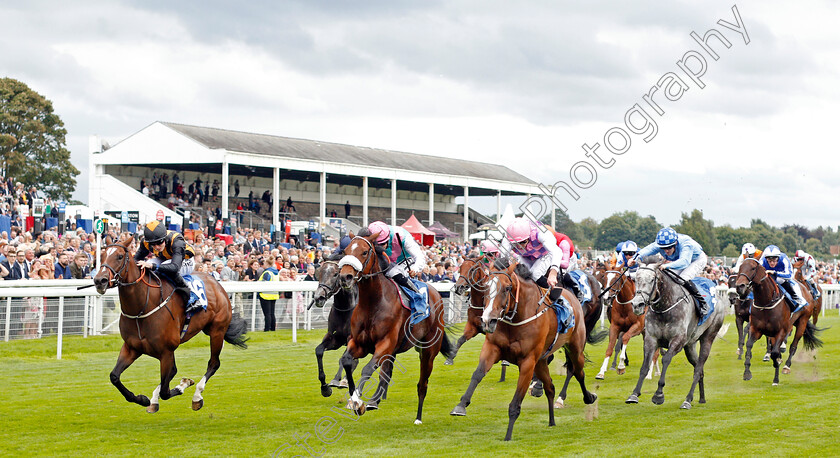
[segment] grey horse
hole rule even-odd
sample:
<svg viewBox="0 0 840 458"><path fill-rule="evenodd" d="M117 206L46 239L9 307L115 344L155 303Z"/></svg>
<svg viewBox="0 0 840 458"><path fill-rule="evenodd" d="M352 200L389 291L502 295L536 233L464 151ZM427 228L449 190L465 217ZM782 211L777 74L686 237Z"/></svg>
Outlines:
<svg viewBox="0 0 840 458"><path fill-rule="evenodd" d="M642 385L649 370L653 354L657 348L668 348L662 359L662 370L657 389L651 400L654 404L661 405L664 401L663 391L666 373L672 358L682 350L690 364L694 365L694 375L691 387L681 408L690 410L695 388L699 382L700 403L705 403L704 378L703 367L709 355L712 344L719 332L723 323L725 309L723 305L716 306L710 317L701 326L697 325L699 319L691 294L670 274L660 270L661 262L651 264L644 264L640 267L636 276L636 294L632 301L634 313L638 315L645 313L645 308L649 306L645 323L644 352L644 360L640 369L640 374L636 387L625 403L638 403ZM700 341L699 357L695 344Z"/></svg>

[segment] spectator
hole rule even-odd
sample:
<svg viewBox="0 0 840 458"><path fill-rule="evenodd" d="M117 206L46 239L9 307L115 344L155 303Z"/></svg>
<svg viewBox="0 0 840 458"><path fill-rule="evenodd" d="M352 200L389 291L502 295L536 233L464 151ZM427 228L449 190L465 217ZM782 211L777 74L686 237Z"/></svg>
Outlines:
<svg viewBox="0 0 840 458"><path fill-rule="evenodd" d="M288 210L288 211L292 211L296 212L296 209L293 203L291 196L289 196L286 202L286 206Z"/></svg>
<svg viewBox="0 0 840 458"><path fill-rule="evenodd" d="M242 280L245 281L256 281L258 278L260 273L260 264L258 260L254 259L255 260L250 261L249 266L245 271L244 276Z"/></svg>
<svg viewBox="0 0 840 458"><path fill-rule="evenodd" d="M303 281L318 281L316 277L316 270L314 264L308 264L307 267L307 273Z"/></svg>
<svg viewBox="0 0 840 458"><path fill-rule="evenodd" d="M258 296L264 316L264 331L275 331L276 327L276 318L275 313L276 301L280 295L276 292L260 292ZM274 267L274 260L270 258L266 258L263 263L264 269L258 281L279 281L278 271Z"/></svg>
<svg viewBox="0 0 840 458"><path fill-rule="evenodd" d="M29 279L29 268L25 258L25 250L18 250L16 253L16 257L14 262L11 266L10 272L6 279L11 280Z"/></svg>
<svg viewBox="0 0 840 458"><path fill-rule="evenodd" d="M240 186L239 181L237 178L234 183L234 197L236 198L239 196L240 192Z"/></svg>
<svg viewBox="0 0 840 458"><path fill-rule="evenodd" d="M90 278L90 268L88 265L88 257L86 253L82 252L75 255L73 263L71 263L69 268L71 275L72 279L81 279Z"/></svg>
<svg viewBox="0 0 840 458"><path fill-rule="evenodd" d="M68 279L73 278L69 266L69 261L67 253L63 252L58 255L58 260L54 266L54 273L56 279Z"/></svg>
<svg viewBox="0 0 840 458"><path fill-rule="evenodd" d="M220 277L221 281L239 281L239 275L236 271L236 265L235 260L232 256L227 259L226 265L221 269L220 273Z"/></svg>
<svg viewBox="0 0 840 458"><path fill-rule="evenodd" d="M345 219L349 219L351 211L351 206L348 199L348 202L347 200L344 207L345 209Z"/></svg>

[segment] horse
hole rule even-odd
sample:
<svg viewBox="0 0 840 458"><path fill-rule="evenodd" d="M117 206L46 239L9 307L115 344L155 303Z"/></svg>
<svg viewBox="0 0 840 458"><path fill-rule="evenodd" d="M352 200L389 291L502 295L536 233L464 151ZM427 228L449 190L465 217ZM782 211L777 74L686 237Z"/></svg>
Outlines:
<svg viewBox="0 0 840 458"><path fill-rule="evenodd" d="M726 308L718 305L705 322L698 326L699 318L695 310L694 300L684 287L673 278L676 274L661 270L662 261L652 264L641 264L636 274L636 293L632 300L633 310L636 315L645 315L644 359L636 387L625 402L629 404L638 404L641 389L656 349L663 347L669 349L662 358L662 368L657 389L651 400L658 405L664 404L664 389L666 373L673 357L680 351L684 351L687 359L694 367L693 382L681 408L691 409L695 389L699 384L700 404L705 403L704 366L710 352L712 344L721 329ZM695 346L698 340L700 344L699 356Z"/></svg>
<svg viewBox="0 0 840 458"><path fill-rule="evenodd" d="M518 366L520 370L516 391L509 407L509 420L505 441L511 440L514 424L520 413L522 403L534 373L543 382L548 402L549 426L555 426L553 397L555 391L546 357L563 346L567 362L567 374L574 374L581 387L585 404L593 404L598 397L586 389L584 375L585 356L584 351L587 337L583 312L577 299L569 290L563 289L560 294L571 304L575 320L574 326L565 333L559 333L556 313L537 284L522 278L515 272L516 264L512 263L507 269L490 272L485 306L482 316L482 321L486 334L478 365L473 374L468 388L450 415L465 416L467 407L477 386L492 366L502 358Z"/></svg>
<svg viewBox="0 0 840 458"><path fill-rule="evenodd" d="M200 410L204 404L202 393L207 382L220 366L219 356L225 341L237 347L247 348L245 334L247 325L241 317L232 318L232 308L227 294L218 281L203 273L193 274L204 281L207 304L207 309L194 314L184 335L180 335L186 319L182 296L176 292L171 283L164 281L154 273L138 267L129 248L133 238L125 237L121 241L106 246L102 254L101 268L93 280L98 294L104 294L108 288L116 286L119 292L121 313L119 327L123 343L116 365L110 374L111 383L120 391L127 401L146 407L149 414L159 411L159 401L183 394L185 389L195 383L192 379L183 378L175 388L169 390L169 383L177 372L174 353L178 346L202 331L209 336L211 353L206 372L196 387L192 402L192 410ZM150 399L144 395L136 395L126 388L120 380L121 375L137 358L145 354L160 360L160 383Z"/></svg>
<svg viewBox="0 0 840 458"><path fill-rule="evenodd" d="M818 321L822 308L822 303L823 291L818 282L813 282L821 298L813 300L814 309L811 318L814 325L816 325ZM804 264L804 260L800 260L793 264L795 271L794 279L803 285L808 291L810 295L811 292L809 287L808 289L808 284L802 273L802 267Z"/></svg>
<svg viewBox="0 0 840 458"><path fill-rule="evenodd" d="M804 345L809 351L822 346L822 342L817 336L820 331L809 319L814 309L814 302L807 287L801 287L803 296L809 304L791 316L791 311L795 309L795 305L789 302L774 279L769 276L760 262L749 257L740 267L736 284L736 289L741 299L745 299L751 289L755 297L751 310L748 339L746 344L744 380L751 380L752 376L750 369L753 343L763 335L768 336L772 342L771 357L775 371L773 386L779 385L779 367L781 363L781 344L791 332L793 326L796 326L796 333L788 350L789 356L782 372L786 374L790 372L793 356L796 352L799 340L804 337Z"/></svg>
<svg viewBox="0 0 840 458"><path fill-rule="evenodd" d="M331 382L327 385L323 365L323 355L325 351L338 349L346 345L350 335L350 327L351 317L358 298L358 287L347 289L341 288L338 280L339 274L338 262L334 260L328 260L323 262L316 272L316 278L319 284L308 307L315 305L322 308L330 296L334 298L332 307L329 314L327 331L322 340L315 350L321 386L321 394L325 397L331 396L333 387L340 388L347 388L346 380L342 380L343 367L339 365L338 371ZM356 359L353 369L358 362Z"/></svg>
<svg viewBox="0 0 840 458"><path fill-rule="evenodd" d="M463 334L457 341L451 358L446 360L444 365L454 365L454 359L462 345L480 333L484 334L481 322L481 315L483 311L484 297L486 289L485 282L489 269L483 264L491 259L486 256L469 258L464 260L459 268L459 276L453 288L454 293L461 296L468 295L468 303L467 318ZM505 382L507 363L503 360L499 382Z"/></svg>
<svg viewBox="0 0 840 458"><path fill-rule="evenodd" d="M384 272L388 265L382 248L374 244L379 232L366 237L355 236L345 250L344 256L339 263L339 276L342 287L349 289L358 284L359 294L358 303L351 317L351 334L347 344L348 351L340 358L347 377L349 391L352 395L346 406L360 416L372 405L378 408L378 402L387 391L396 354L418 347L420 355L420 377L417 384L418 404L415 425L422 424L422 410L435 357L442 352L446 356L450 356L453 348L445 331L442 298L436 290L427 285L430 316L411 326L412 313L401 305L400 292L396 283L385 276ZM381 367L379 387L367 404L360 397L364 384L378 367ZM371 361L361 372L360 386L356 387L352 372L353 358L360 358L368 354L373 354Z"/></svg>
<svg viewBox="0 0 840 458"><path fill-rule="evenodd" d="M620 270L607 270L602 263L596 271L596 276L604 289L604 303L609 306L607 315L610 321L609 334L609 342L605 354L605 358L599 373L594 377L598 380L603 380L615 348L620 353L616 358L618 364L616 369L618 375L624 375L627 362L626 352L628 343L631 338L644 333L645 321L645 315L636 315L631 304L636 290L634 281L628 275L626 269ZM654 374L659 376L660 372L658 361L658 348L654 355L651 370L645 378L651 379Z"/></svg>

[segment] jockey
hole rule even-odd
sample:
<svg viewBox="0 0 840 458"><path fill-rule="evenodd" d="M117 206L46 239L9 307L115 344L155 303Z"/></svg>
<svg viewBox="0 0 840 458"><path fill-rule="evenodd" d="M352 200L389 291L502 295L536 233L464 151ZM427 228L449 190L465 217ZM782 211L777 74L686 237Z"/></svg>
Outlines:
<svg viewBox="0 0 840 458"><path fill-rule="evenodd" d="M629 261L628 266L632 267L638 260L651 255L659 254L666 259L660 266L661 270L669 269L678 275L683 280L682 284L699 302L699 314L702 319L709 311L709 306L700 293L697 287L691 280L702 273L707 263L707 257L702 248L697 242L687 235L679 234L673 229L666 226L659 231L655 241L639 251L635 257Z"/></svg>
<svg viewBox="0 0 840 458"><path fill-rule="evenodd" d="M479 253L486 258L486 263L491 264L500 257L500 252L498 242L488 239L482 241L479 246Z"/></svg>
<svg viewBox="0 0 840 458"><path fill-rule="evenodd" d="M572 290L580 301L582 293L575 281L569 276L568 272L577 268L577 259L574 255L574 247L570 239L565 234L557 234L540 223L535 223L523 217L517 217L506 227L506 237L503 242L505 251L514 256L518 261L529 269L532 277L539 286L551 289L550 296L552 300L558 299L562 291L555 290L560 272L566 272L562 278L562 284ZM558 246L558 236L561 240Z"/></svg>
<svg viewBox="0 0 840 458"><path fill-rule="evenodd" d="M757 260L761 259L762 254L762 250L757 250L755 246L751 243L745 243L742 248L741 253L737 260L734 268L734 272L738 272L743 261L748 258L752 258Z"/></svg>
<svg viewBox="0 0 840 458"><path fill-rule="evenodd" d="M800 269L804 279L812 291L812 295L815 299L819 299L819 292L816 287L813 277L816 272L816 263L813 257L809 254L800 249L796 251L794 258L795 261L802 261L803 263Z"/></svg>
<svg viewBox="0 0 840 458"><path fill-rule="evenodd" d="M377 234L376 243L383 247L390 262L389 266L385 271L386 276L393 279L396 283L416 293L420 293L416 286L409 280L404 263L408 263L412 272L421 273L426 264L425 256L420 247L408 231L401 227L388 225L380 220L370 224L368 228L372 234Z"/></svg>
<svg viewBox="0 0 840 458"><path fill-rule="evenodd" d="M761 262L768 275L774 275L776 282L790 293L798 308L808 305L806 301L802 296L799 283L793 280L793 268L787 256L775 245L770 245L765 248Z"/></svg>
<svg viewBox="0 0 840 458"><path fill-rule="evenodd" d="M187 244L182 234L175 231L167 231L162 222L155 220L146 224L143 230L144 239L134 256L137 266L162 274L171 280L178 291L186 296L187 311L191 311L193 307L189 304L190 290L182 276L191 274L194 269L193 248ZM154 255L151 259L145 260L150 253Z"/></svg>
<svg viewBox="0 0 840 458"><path fill-rule="evenodd" d="M615 270L618 270L622 267L627 266L630 277L634 277L638 268L637 264L632 267L628 266L629 262L638 253L638 247L636 243L628 240L624 242L620 242L617 246L615 251L617 254L615 266Z"/></svg>

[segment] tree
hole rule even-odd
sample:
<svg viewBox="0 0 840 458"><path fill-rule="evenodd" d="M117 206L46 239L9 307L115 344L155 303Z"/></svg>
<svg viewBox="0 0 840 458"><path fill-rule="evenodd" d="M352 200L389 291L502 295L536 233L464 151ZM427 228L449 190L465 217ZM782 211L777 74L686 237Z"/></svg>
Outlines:
<svg viewBox="0 0 840 458"><path fill-rule="evenodd" d="M46 98L29 88L26 84L11 78L1 78L0 83L0 173L23 183L34 185L50 197L67 199L74 192L76 183L75 177L80 173L70 162L70 151L66 149L66 130L60 117L54 113L52 103Z"/></svg>
<svg viewBox="0 0 840 458"><path fill-rule="evenodd" d="M733 243L729 243L723 250L722 255L728 257L738 257L740 253L740 249L734 244Z"/></svg>
<svg viewBox="0 0 840 458"><path fill-rule="evenodd" d="M720 253L720 247L715 236L714 225L712 221L704 218L701 210L695 209L689 214L683 213L680 224L675 229L679 232L689 236L699 243L706 253L710 255Z"/></svg>
<svg viewBox="0 0 840 458"><path fill-rule="evenodd" d="M654 241L659 230L662 226L656 220L652 215L639 219L634 231L636 238L635 240L638 245L645 246Z"/></svg>
<svg viewBox="0 0 840 458"><path fill-rule="evenodd" d="M595 241L595 248L601 250L614 250L618 243L631 239L633 235L632 228L619 214L615 214L603 220L599 225Z"/></svg>

